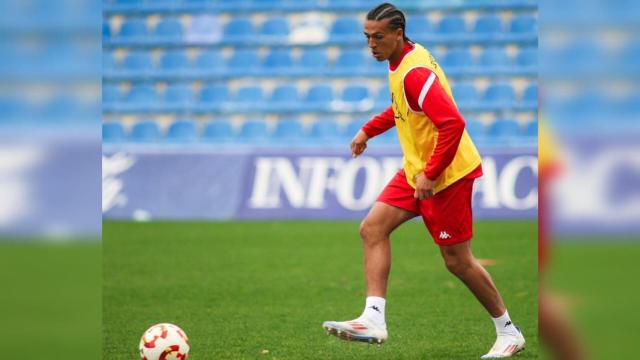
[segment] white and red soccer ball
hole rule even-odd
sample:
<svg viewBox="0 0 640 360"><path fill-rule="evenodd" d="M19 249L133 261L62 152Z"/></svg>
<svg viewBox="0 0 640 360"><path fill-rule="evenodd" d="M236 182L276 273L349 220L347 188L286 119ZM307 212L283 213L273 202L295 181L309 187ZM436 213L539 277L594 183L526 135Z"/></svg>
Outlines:
<svg viewBox="0 0 640 360"><path fill-rule="evenodd" d="M139 345L140 355L142 360L187 360L187 358L190 347L187 336L181 328L173 324L167 323L162 323L151 326L141 337Z"/></svg>

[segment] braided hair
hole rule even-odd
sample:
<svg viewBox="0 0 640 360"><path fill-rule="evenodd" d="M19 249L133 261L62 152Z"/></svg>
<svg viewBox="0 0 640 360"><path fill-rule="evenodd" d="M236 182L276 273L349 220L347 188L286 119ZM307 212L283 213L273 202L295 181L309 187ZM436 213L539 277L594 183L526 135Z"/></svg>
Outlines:
<svg viewBox="0 0 640 360"><path fill-rule="evenodd" d="M396 7L392 4L388 3L382 3L371 10L367 13L366 20L380 21L384 19L389 19L389 25L393 30L400 28L403 32L403 39L406 41L411 41L406 35L405 31L406 21L404 14Z"/></svg>

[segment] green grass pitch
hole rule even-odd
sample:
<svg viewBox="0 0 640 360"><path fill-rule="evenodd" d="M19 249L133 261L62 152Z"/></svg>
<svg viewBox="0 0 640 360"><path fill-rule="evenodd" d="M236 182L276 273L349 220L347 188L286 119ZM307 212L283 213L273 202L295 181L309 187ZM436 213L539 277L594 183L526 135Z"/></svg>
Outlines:
<svg viewBox="0 0 640 360"><path fill-rule="evenodd" d="M326 335L320 324L326 320L347 320L358 316L362 310L365 295L362 268L362 253L358 232L358 222L313 221L251 222L158 222L140 223L105 221L103 229L103 359L136 359L139 336L151 325L161 322L172 322L182 327L190 337L191 346L190 359L477 359L489 349L495 339L493 324L484 310L462 283L446 271L437 248L419 220L400 227L392 236L393 261L387 301L387 322L390 339L382 346L347 342ZM512 318L525 334L528 347L517 358L538 358L537 311L537 226L535 221L476 221L473 248L477 258L495 260L495 264L487 266L504 298Z"/></svg>

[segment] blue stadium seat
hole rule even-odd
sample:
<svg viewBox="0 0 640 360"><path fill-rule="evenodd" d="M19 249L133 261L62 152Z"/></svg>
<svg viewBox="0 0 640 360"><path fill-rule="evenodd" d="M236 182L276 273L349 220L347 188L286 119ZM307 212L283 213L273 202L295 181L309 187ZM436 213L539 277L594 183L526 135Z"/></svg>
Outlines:
<svg viewBox="0 0 640 360"><path fill-rule="evenodd" d="M132 52L127 55L124 59L122 63L122 69L128 73L132 73L138 75L143 75L150 72L153 66L151 57L148 52Z"/></svg>
<svg viewBox="0 0 640 360"><path fill-rule="evenodd" d="M520 135L520 127L516 120L510 119L498 119L493 122L490 126L489 131L489 135L496 138L513 137Z"/></svg>
<svg viewBox="0 0 640 360"><path fill-rule="evenodd" d="M347 50L342 50L336 61L334 65L333 73L342 75L347 74L354 74L363 73L365 66L364 66L367 62L362 51L358 49L345 49Z"/></svg>
<svg viewBox="0 0 640 360"><path fill-rule="evenodd" d="M519 124L516 120L509 118L500 118L493 121L489 126L488 135L494 138L503 138L516 137L521 135L521 128Z"/></svg>
<svg viewBox="0 0 640 360"><path fill-rule="evenodd" d="M447 71L456 72L463 71L467 71L471 69L474 65L474 60L472 55L468 48L455 48L448 51L444 60L443 64L446 68Z"/></svg>
<svg viewBox="0 0 640 360"><path fill-rule="evenodd" d="M597 42L585 38L570 42L562 48L558 59L561 63L556 65L556 68L562 69L563 65L569 67L573 74L577 73L598 71L602 67L602 63L605 51ZM548 60L545 52L544 59Z"/></svg>
<svg viewBox="0 0 640 360"><path fill-rule="evenodd" d="M325 48L311 48L305 50L302 54L298 62L298 66L303 74L306 73L317 73L323 71L327 68L328 63L327 52Z"/></svg>
<svg viewBox="0 0 640 360"><path fill-rule="evenodd" d="M26 103L25 99L15 94L10 95L6 94L2 94L0 97L0 125L17 122L23 122L25 117L25 113L32 111L32 106Z"/></svg>
<svg viewBox="0 0 640 360"><path fill-rule="evenodd" d="M495 73L497 72L500 73L511 71L511 61L505 49L503 48L485 48L480 57L480 63L483 71L489 71Z"/></svg>
<svg viewBox="0 0 640 360"><path fill-rule="evenodd" d="M621 67L626 68L631 70L629 71L637 71L640 67L640 63L638 60L640 57L640 42L636 39L637 40L627 42L622 50L620 55Z"/></svg>
<svg viewBox="0 0 640 360"><path fill-rule="evenodd" d="M136 142L157 142L161 141L162 137L158 126L156 122L151 120L140 120L133 125L130 136L130 139Z"/></svg>
<svg viewBox="0 0 640 360"><path fill-rule="evenodd" d="M289 33L289 25L287 19L282 17L271 17L266 20L262 25L260 30L260 34L267 39L272 38L278 39L279 38L286 38Z"/></svg>
<svg viewBox="0 0 640 360"><path fill-rule="evenodd" d="M467 110L472 107L477 103L478 97L476 88L473 84L469 83L456 83L452 89L453 96L457 105L463 110Z"/></svg>
<svg viewBox="0 0 640 360"><path fill-rule="evenodd" d="M360 85L350 85L345 87L342 94L342 100L345 102L356 103L365 100L369 97L369 91L367 87Z"/></svg>
<svg viewBox="0 0 640 360"><path fill-rule="evenodd" d="M485 103L491 108L495 110L503 110L512 106L515 100L514 90L512 86L507 83L496 83L489 86L484 94L483 103Z"/></svg>
<svg viewBox="0 0 640 360"><path fill-rule="evenodd" d="M43 115L42 119L47 121L60 122L71 122L79 119L83 115L83 111L86 110L83 101L77 97L67 94L57 94L48 99L43 106L38 107L42 110Z"/></svg>
<svg viewBox="0 0 640 360"><path fill-rule="evenodd" d="M111 36L111 28L108 22L106 21L103 22L102 31L102 36L103 40L108 40Z"/></svg>
<svg viewBox="0 0 640 360"><path fill-rule="evenodd" d="M570 98L565 100L562 105L567 111L573 119L580 119L580 124L587 127L586 123L592 126L601 126L603 122L601 118L610 117L613 111L610 97L601 90L586 89L577 93Z"/></svg>
<svg viewBox="0 0 640 360"><path fill-rule="evenodd" d="M203 87L201 90L199 101L199 107L206 109L221 109L224 104L228 102L230 98L228 86L223 84L213 84Z"/></svg>
<svg viewBox="0 0 640 360"><path fill-rule="evenodd" d="M522 102L523 106L531 110L533 110L537 109L538 101L538 88L537 84L530 84L525 90L523 94Z"/></svg>
<svg viewBox="0 0 640 360"><path fill-rule="evenodd" d="M406 22L406 36L412 39L414 38L419 38L425 34L432 32L431 26L427 17L422 15L415 15L407 17Z"/></svg>
<svg viewBox="0 0 640 360"><path fill-rule="evenodd" d="M147 27L145 19L128 19L121 25L119 32L117 36L132 39L138 39L143 40L149 36L149 31Z"/></svg>
<svg viewBox="0 0 640 360"><path fill-rule="evenodd" d="M336 9L337 7L337 11L341 11L346 9L350 9L357 8L361 7L363 3L359 0L325 0L328 7L332 9Z"/></svg>
<svg viewBox="0 0 640 360"><path fill-rule="evenodd" d="M345 128L343 135L343 137L350 139L354 137L359 130L363 127L366 122L366 120L358 119L353 119L348 122Z"/></svg>
<svg viewBox="0 0 640 360"><path fill-rule="evenodd" d="M537 34L537 21L535 17L531 15L519 15L512 18L510 26L510 32L516 34L525 34L530 33Z"/></svg>
<svg viewBox="0 0 640 360"><path fill-rule="evenodd" d="M391 97L388 85L382 85L378 90L375 100L374 110L378 111L382 111L391 106L391 102L390 97Z"/></svg>
<svg viewBox="0 0 640 360"><path fill-rule="evenodd" d="M116 121L109 121L111 122L106 122L102 124L102 138L104 142L109 143L122 142L126 140L126 136L124 128L121 123L122 122Z"/></svg>
<svg viewBox="0 0 640 360"><path fill-rule="evenodd" d="M334 100L333 88L327 84L316 84L309 88L305 98L305 107L312 111L326 111L330 110L332 101Z"/></svg>
<svg viewBox="0 0 640 360"><path fill-rule="evenodd" d="M109 84L107 85L103 85L102 90L102 103L105 107L109 107L114 104L118 103L121 99L122 96L118 86L113 84Z"/></svg>
<svg viewBox="0 0 640 360"><path fill-rule="evenodd" d="M293 61L289 49L285 48L277 48L272 50L265 58L263 64L263 70L266 70L270 75L285 74L289 72L293 66Z"/></svg>
<svg viewBox="0 0 640 360"><path fill-rule="evenodd" d="M244 109L259 110L263 108L265 103L264 100L263 91L260 86L245 86L238 89L234 97L234 106L238 109Z"/></svg>
<svg viewBox="0 0 640 360"><path fill-rule="evenodd" d="M442 62L446 57L446 51L441 50L443 49L434 48L430 48L432 49L428 49L432 55L438 63L442 63Z"/></svg>
<svg viewBox="0 0 640 360"><path fill-rule="evenodd" d="M152 85L141 84L143 85L134 85L130 90L127 96L127 108L131 110L143 111L147 111L152 109L157 103L157 97L155 89Z"/></svg>
<svg viewBox="0 0 640 360"><path fill-rule="evenodd" d="M319 119L314 122L309 133L309 138L318 142L323 143L330 141L338 140L340 133L339 127L337 122L330 118L325 118L323 119Z"/></svg>
<svg viewBox="0 0 640 360"><path fill-rule="evenodd" d="M178 41L182 39L184 33L182 23L176 19L162 19L157 25L154 32L155 37L159 40L170 41Z"/></svg>
<svg viewBox="0 0 640 360"><path fill-rule="evenodd" d="M485 15L479 17L476 21L474 29L476 34L489 34L494 35L503 33L503 29L502 22L501 18L497 15Z"/></svg>
<svg viewBox="0 0 640 360"><path fill-rule="evenodd" d="M225 67L225 62L224 58L220 52L216 50L207 50L200 53L196 59L194 66L194 70L197 74L201 76L209 74L223 74Z"/></svg>
<svg viewBox="0 0 640 360"><path fill-rule="evenodd" d="M233 70L233 74L242 75L253 74L259 71L260 64L260 60L257 51L254 49L237 49L234 53L232 57L227 61L227 68Z"/></svg>
<svg viewBox="0 0 640 360"><path fill-rule="evenodd" d="M205 126L202 134L202 138L207 141L214 142L227 142L233 139L233 129L231 123L227 120L220 119L208 122Z"/></svg>
<svg viewBox="0 0 640 360"><path fill-rule="evenodd" d="M483 123L476 119L465 119L465 127L467 131L473 140L480 139L486 136L487 130Z"/></svg>
<svg viewBox="0 0 640 360"><path fill-rule="evenodd" d="M340 17L335 20L331 27L330 32L330 41L340 42L352 40L359 37L363 30L362 26L357 18L349 17Z"/></svg>
<svg viewBox="0 0 640 360"><path fill-rule="evenodd" d="M516 58L517 64L522 67L531 67L537 70L538 60L538 53L536 48L525 48L520 50Z"/></svg>
<svg viewBox="0 0 640 360"><path fill-rule="evenodd" d="M167 140L175 142L193 142L197 140L197 134L195 122L192 120L188 120L184 119L175 121L170 125L167 135Z"/></svg>
<svg viewBox="0 0 640 360"><path fill-rule="evenodd" d="M112 71L116 69L118 65L117 61L113 52L110 52L104 51L102 55L102 68L105 73L108 74Z"/></svg>
<svg viewBox="0 0 640 360"><path fill-rule="evenodd" d="M165 94L165 109L169 111L173 111L184 110L189 107L192 103L194 98L191 86L182 84L172 84L167 87Z"/></svg>
<svg viewBox="0 0 640 360"><path fill-rule="evenodd" d="M374 76L376 77L383 76L387 77L389 69L388 65L388 61L378 61L373 57L369 51L365 53L366 65L366 72L364 75Z"/></svg>
<svg viewBox="0 0 640 360"><path fill-rule="evenodd" d="M270 98L268 110L275 112L292 111L296 110L300 110L299 101L299 96L295 85L285 84L286 85L281 85L275 88Z"/></svg>
<svg viewBox="0 0 640 360"><path fill-rule="evenodd" d="M301 122L295 119L280 119L276 124L275 130L272 136L273 136L274 140L286 140L287 143L296 142L302 142L305 136L303 126Z"/></svg>
<svg viewBox="0 0 640 360"><path fill-rule="evenodd" d="M256 10L270 10L283 8L286 9L286 7L281 6L287 4L287 0L252 0L251 3L252 8Z"/></svg>
<svg viewBox="0 0 640 360"><path fill-rule="evenodd" d="M462 34L466 33L466 26L465 21L463 17L458 15L450 15L442 18L439 23L437 29L439 34L447 35L458 34Z"/></svg>
<svg viewBox="0 0 640 360"><path fill-rule="evenodd" d="M164 53L160 59L160 68L163 72L172 73L179 73L185 70L189 67L189 61L184 51L180 50L171 50Z"/></svg>
<svg viewBox="0 0 640 360"><path fill-rule="evenodd" d="M230 43L247 40L253 36L253 24L250 19L244 18L232 18L225 26L223 32L223 39L227 40Z"/></svg>
<svg viewBox="0 0 640 360"><path fill-rule="evenodd" d="M267 140L269 135L266 122L262 120L245 120L242 124L238 137L240 140L249 141L253 143L259 143Z"/></svg>
<svg viewBox="0 0 640 360"><path fill-rule="evenodd" d="M538 135L538 121L534 119L534 120L528 122L525 127L524 130L524 135L526 136L533 137L537 137Z"/></svg>

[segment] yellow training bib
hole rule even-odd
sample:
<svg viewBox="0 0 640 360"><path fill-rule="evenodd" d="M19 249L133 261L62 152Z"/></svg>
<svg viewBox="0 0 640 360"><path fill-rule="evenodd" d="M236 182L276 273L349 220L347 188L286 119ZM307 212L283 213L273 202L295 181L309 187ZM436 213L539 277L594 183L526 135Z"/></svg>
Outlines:
<svg viewBox="0 0 640 360"><path fill-rule="evenodd" d="M396 127L403 152L403 166L408 183L415 188L415 177L424 170L435 149L438 136L438 129L424 112L415 112L409 107L404 90L404 79L407 73L414 68L423 67L429 69L435 74L446 92L453 99L452 93L444 72L431 54L423 47L416 43L413 50L407 53L396 70L389 72L389 82ZM436 180L435 192L439 192L466 175L481 164L481 157L465 129L455 156L451 163Z"/></svg>

